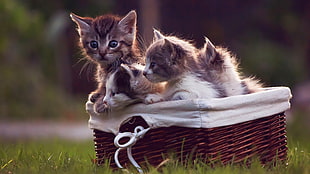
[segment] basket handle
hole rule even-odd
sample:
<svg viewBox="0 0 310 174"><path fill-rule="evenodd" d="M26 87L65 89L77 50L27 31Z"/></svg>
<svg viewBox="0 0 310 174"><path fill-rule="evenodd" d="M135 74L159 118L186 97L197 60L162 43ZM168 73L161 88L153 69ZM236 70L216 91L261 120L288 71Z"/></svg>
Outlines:
<svg viewBox="0 0 310 174"><path fill-rule="evenodd" d="M137 126L134 130L134 132L128 132L118 133L116 137L114 139L114 145L118 148L115 153L114 155L114 159L117 166L122 169L123 167L120 163L118 159L119 151L123 149L127 149L127 155L131 163L136 167L139 172L139 173L143 173L143 171L139 165L134 159L132 155L132 146L136 144L136 142L144 136L150 129L151 128L143 129L145 128L141 126ZM129 138L128 142L122 144L118 141L123 138L127 138L125 137Z"/></svg>

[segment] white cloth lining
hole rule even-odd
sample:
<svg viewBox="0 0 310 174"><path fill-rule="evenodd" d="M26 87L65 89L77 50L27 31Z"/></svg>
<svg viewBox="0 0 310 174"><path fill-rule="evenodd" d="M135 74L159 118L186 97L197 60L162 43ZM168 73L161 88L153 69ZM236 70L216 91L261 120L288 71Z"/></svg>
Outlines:
<svg viewBox="0 0 310 174"><path fill-rule="evenodd" d="M265 117L283 112L290 108L290 100L292 96L289 88L285 87L274 87L270 88L265 88L263 91L251 94L234 96L225 98L203 99L169 101L146 105L144 104L138 104L119 110L115 110L108 114L106 113L98 114L93 111L93 104L89 100L86 104L86 109L90 116L89 123L89 128L117 134L120 126L123 122L134 116L141 116L148 124L152 128L176 126L195 128L210 128L230 125Z"/></svg>

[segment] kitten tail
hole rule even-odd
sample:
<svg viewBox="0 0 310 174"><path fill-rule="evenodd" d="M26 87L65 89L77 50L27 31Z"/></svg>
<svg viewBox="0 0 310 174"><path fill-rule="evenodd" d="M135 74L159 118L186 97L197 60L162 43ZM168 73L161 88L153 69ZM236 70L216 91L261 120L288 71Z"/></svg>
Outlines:
<svg viewBox="0 0 310 174"><path fill-rule="evenodd" d="M259 92L259 91L263 91L263 85L264 84L260 83L260 81L253 78L245 78L242 80L242 84L245 85L245 86L247 90L245 90L245 94Z"/></svg>

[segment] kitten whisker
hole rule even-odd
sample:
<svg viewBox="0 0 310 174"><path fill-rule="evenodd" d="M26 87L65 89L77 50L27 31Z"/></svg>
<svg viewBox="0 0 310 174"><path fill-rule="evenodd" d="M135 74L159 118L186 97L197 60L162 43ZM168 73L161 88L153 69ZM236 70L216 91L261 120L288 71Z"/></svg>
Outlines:
<svg viewBox="0 0 310 174"><path fill-rule="evenodd" d="M147 49L144 38L139 34L137 34L136 38L138 49L142 52L140 53L145 53L146 49Z"/></svg>
<svg viewBox="0 0 310 174"><path fill-rule="evenodd" d="M89 79L92 75L92 73L94 69L94 64L92 62L88 61L86 61L83 65L80 71L79 75L81 76L83 72L86 72L86 76L88 81L90 81L90 79Z"/></svg>
<svg viewBox="0 0 310 174"><path fill-rule="evenodd" d="M109 107L107 109L107 113L108 117L111 117L112 114L111 114L113 110L111 109L113 108Z"/></svg>

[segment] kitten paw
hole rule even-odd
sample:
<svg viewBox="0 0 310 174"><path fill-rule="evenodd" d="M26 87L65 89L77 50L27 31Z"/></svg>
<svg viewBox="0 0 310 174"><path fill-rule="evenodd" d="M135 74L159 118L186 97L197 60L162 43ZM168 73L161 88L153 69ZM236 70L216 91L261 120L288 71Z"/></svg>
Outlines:
<svg viewBox="0 0 310 174"><path fill-rule="evenodd" d="M150 104L159 102L164 101L164 97L163 99L162 95L158 94L148 94L144 100L145 105L146 104Z"/></svg>
<svg viewBox="0 0 310 174"><path fill-rule="evenodd" d="M88 114L92 115L96 114L95 110L94 109L94 103L88 100L85 105L86 111Z"/></svg>
<svg viewBox="0 0 310 174"><path fill-rule="evenodd" d="M91 93L89 96L89 101L92 101L90 102L95 103L100 97L100 93Z"/></svg>
<svg viewBox="0 0 310 174"><path fill-rule="evenodd" d="M109 110L109 107L106 102L103 101L104 97L105 96L100 96L102 97L98 97L96 102L95 102L93 107L94 107L95 114L96 113L98 114L106 112Z"/></svg>
<svg viewBox="0 0 310 174"><path fill-rule="evenodd" d="M109 106L107 104L103 103L99 103L94 105L94 109L96 113L104 113L109 111Z"/></svg>

